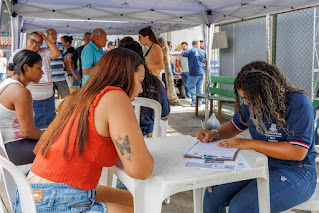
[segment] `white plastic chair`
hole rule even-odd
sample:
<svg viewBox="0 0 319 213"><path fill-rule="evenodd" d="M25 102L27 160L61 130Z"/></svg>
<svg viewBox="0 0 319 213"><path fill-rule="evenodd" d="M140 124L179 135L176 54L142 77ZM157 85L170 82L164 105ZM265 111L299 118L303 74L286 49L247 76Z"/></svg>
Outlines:
<svg viewBox="0 0 319 213"><path fill-rule="evenodd" d="M157 137L161 136L160 133L159 129L161 114L161 107L160 103L154 100L146 98L138 97L136 97L132 104L134 106L135 112L136 117L138 121L139 124L140 122L140 108L142 107L146 107L150 108L154 110L154 124L152 137Z"/></svg>
<svg viewBox="0 0 319 213"><path fill-rule="evenodd" d="M10 203L15 200L16 194L16 189L18 189L21 203L21 208L23 213L36 213L36 210L35 203L32 190L30 185L25 176L20 170L20 169L11 162L9 161L5 150L1 144L0 149L0 174L2 175L4 183L4 186L0 186L3 189L5 189L7 195ZM0 208L0 212L4 212L2 208L2 205ZM1 142L2 141L2 137L0 137ZM10 209L12 208L10 204Z"/></svg>

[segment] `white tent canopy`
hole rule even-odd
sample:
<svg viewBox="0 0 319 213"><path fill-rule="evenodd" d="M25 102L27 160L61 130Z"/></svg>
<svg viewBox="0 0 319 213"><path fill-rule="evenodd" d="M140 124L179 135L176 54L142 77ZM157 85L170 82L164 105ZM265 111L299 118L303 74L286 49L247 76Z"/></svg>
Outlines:
<svg viewBox="0 0 319 213"><path fill-rule="evenodd" d="M319 5L319 0L214 0L163 0L159 1L151 0L109 0L105 1L99 0L57 0L53 1L49 0L5 0L9 8L10 12L13 16L22 16L24 20L21 30L27 32L35 30L44 29L53 25L60 33L83 33L91 30L96 26L100 26L107 29L111 27L109 34L121 33L122 34L131 34L147 25L151 25L157 32L164 32L182 29L202 24L219 23L224 23L239 20L243 20L264 15L299 9ZM42 19L55 19L51 21L45 21ZM56 19L63 20L58 22ZM95 23L91 21L99 21Z"/></svg>

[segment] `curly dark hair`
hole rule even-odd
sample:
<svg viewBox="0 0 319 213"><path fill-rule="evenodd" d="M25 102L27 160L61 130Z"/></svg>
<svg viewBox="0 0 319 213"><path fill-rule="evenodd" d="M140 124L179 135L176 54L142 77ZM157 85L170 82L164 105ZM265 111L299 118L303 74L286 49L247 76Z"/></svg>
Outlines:
<svg viewBox="0 0 319 213"><path fill-rule="evenodd" d="M241 121L248 126L245 122L243 122L242 115L240 108L240 104L241 102L238 90L242 90L244 93L249 105L250 118L256 126L257 131L263 134L267 134L268 132L263 122L263 115L267 118L268 123L271 123L272 117L276 120L278 127L288 133L289 131L286 125L286 101L288 96L294 93L302 93L306 94L306 92L289 84L284 75L277 67L266 62L260 61L256 61L244 66L238 74L234 83L234 92L236 96L236 103L238 107Z"/></svg>

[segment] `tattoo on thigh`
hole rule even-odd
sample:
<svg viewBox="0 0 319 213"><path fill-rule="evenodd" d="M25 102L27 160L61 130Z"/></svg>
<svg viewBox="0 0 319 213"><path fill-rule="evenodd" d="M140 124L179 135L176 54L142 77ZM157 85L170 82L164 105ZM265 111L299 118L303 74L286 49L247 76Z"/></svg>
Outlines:
<svg viewBox="0 0 319 213"><path fill-rule="evenodd" d="M129 160L131 160L131 155L133 154L131 150L130 143L128 136L124 136L126 137L124 138L120 136L117 137L119 138L115 140L115 143L118 148L119 149L122 156L124 156L126 151L127 155L125 157Z"/></svg>

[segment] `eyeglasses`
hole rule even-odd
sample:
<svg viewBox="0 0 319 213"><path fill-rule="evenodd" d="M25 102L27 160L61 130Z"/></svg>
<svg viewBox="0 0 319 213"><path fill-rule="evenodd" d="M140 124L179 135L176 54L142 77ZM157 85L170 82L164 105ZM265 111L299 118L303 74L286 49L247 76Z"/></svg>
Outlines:
<svg viewBox="0 0 319 213"><path fill-rule="evenodd" d="M55 33L51 33L47 35L56 36L59 34Z"/></svg>
<svg viewBox="0 0 319 213"><path fill-rule="evenodd" d="M42 42L39 42L31 38L30 39L30 43L32 44L36 44L37 46L41 46L42 44Z"/></svg>

